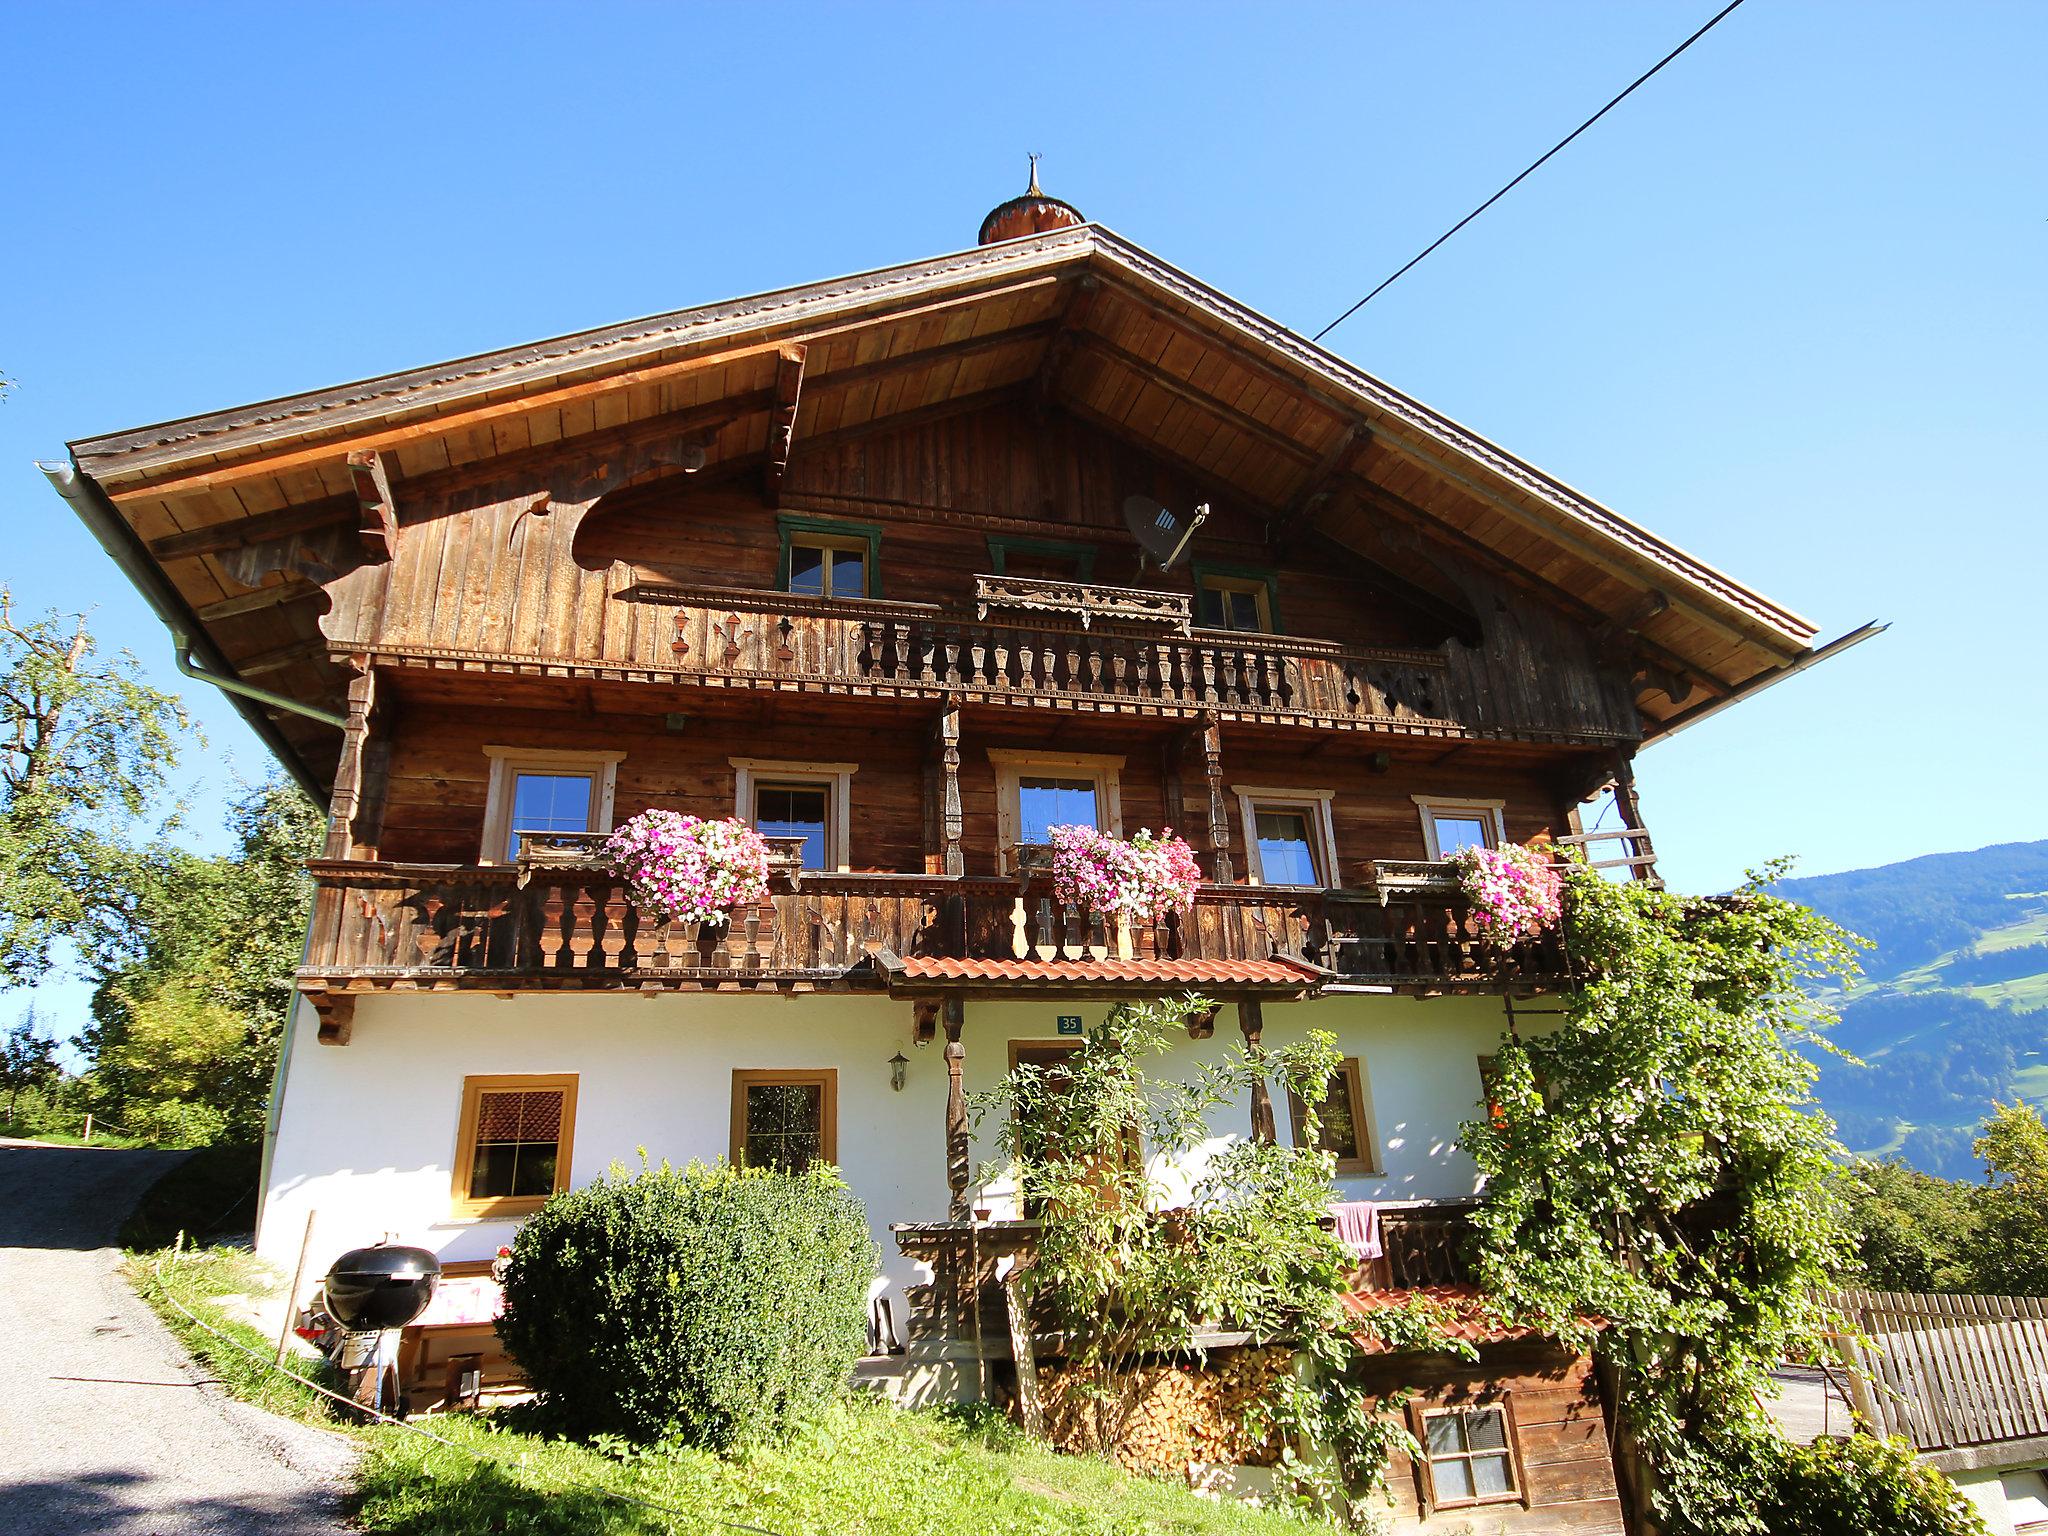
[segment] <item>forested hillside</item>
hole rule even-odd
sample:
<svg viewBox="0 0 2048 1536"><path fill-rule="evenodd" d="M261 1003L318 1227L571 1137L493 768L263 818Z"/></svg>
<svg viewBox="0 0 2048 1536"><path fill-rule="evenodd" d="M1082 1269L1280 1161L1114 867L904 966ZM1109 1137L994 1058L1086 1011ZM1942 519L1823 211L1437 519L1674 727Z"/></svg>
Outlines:
<svg viewBox="0 0 2048 1536"><path fill-rule="evenodd" d="M1897 1155L1928 1171L1963 1179L1980 1175L1970 1138L1994 1099L2048 1104L2048 841L1993 846L1972 852L1935 855L1876 868L1786 881L1778 888L1873 941L1864 982L1843 1000L1843 1021L1834 1039L1868 1066L1823 1060L1820 1093L1852 1151Z"/></svg>

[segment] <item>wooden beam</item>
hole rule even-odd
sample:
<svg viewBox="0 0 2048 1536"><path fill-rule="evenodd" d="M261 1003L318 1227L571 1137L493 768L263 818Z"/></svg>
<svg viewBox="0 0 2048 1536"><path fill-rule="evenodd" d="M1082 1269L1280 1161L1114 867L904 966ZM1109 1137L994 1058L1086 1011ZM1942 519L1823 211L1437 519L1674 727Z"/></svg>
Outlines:
<svg viewBox="0 0 2048 1536"><path fill-rule="evenodd" d="M1145 436L1068 393L1056 402L1058 408L1195 479L1197 483L1228 483L1249 514L1270 522L1276 510L1268 500L1210 466L1202 465Z"/></svg>
<svg viewBox="0 0 2048 1536"><path fill-rule="evenodd" d="M283 669L302 662L327 657L329 650L328 642L324 637L299 641L264 651L232 663L236 674L243 678Z"/></svg>
<svg viewBox="0 0 2048 1536"><path fill-rule="evenodd" d="M281 580L261 586L251 591L222 599L195 609L195 614L203 624L260 611L320 593L320 588L291 572L286 572Z"/></svg>
<svg viewBox="0 0 2048 1536"><path fill-rule="evenodd" d="M792 453L807 349L801 343L782 347L777 356L775 382L773 386L763 485L764 500L770 508L780 508L782 487Z"/></svg>
<svg viewBox="0 0 2048 1536"><path fill-rule="evenodd" d="M813 342L1024 293L1059 283L1056 273L975 290L930 303L889 313L868 313L856 319L810 329L793 328L779 336L760 338L742 345L496 400L398 426L373 423L357 431L315 445L266 455L261 442L252 446L252 457L155 479L147 476L106 488L116 503L223 487L251 477L337 463L358 447L388 452L409 443L461 433L510 417L575 403L589 397L618 392L773 353L788 341ZM118 467L108 473L118 479Z"/></svg>
<svg viewBox="0 0 2048 1536"><path fill-rule="evenodd" d="M939 811L942 873L949 876L965 875L963 839L964 824L959 778L961 755L961 708L956 701L942 709L936 727L936 737L941 771Z"/></svg>
<svg viewBox="0 0 2048 1536"><path fill-rule="evenodd" d="M1101 281L1091 274L1084 274L1078 279L1041 362L1033 382L1032 393L1033 403L1041 409L1059 397L1061 377L1102 291Z"/></svg>
<svg viewBox="0 0 2048 1536"><path fill-rule="evenodd" d="M161 562L187 557L209 555L332 526L352 519L360 511L354 495L330 497L266 513L236 519L154 539L148 544L149 553Z"/></svg>
<svg viewBox="0 0 2048 1536"><path fill-rule="evenodd" d="M1598 628L1595 637L1595 653L1607 660L1618 660L1629 650L1629 640L1641 626L1669 609L1669 598L1660 590L1653 588L1634 601L1620 614L1613 616Z"/></svg>
<svg viewBox="0 0 2048 1536"><path fill-rule="evenodd" d="M898 373L912 367L944 361L956 361L1029 342L1033 343L1053 333L1050 323L1041 322L886 357L862 364L811 374L808 381L813 394L829 390L839 390Z"/></svg>
<svg viewBox="0 0 2048 1536"><path fill-rule="evenodd" d="M363 780L363 754L368 735L370 714L374 705L376 674L367 664L349 681L347 716L330 802L330 815L322 857L345 860L353 856L355 821L360 806Z"/></svg>
<svg viewBox="0 0 2048 1536"><path fill-rule="evenodd" d="M1206 394L1157 365L1093 332L1078 332L1078 346L1104 358L1226 426L1251 437L1275 451L1313 465L1318 455L1299 441L1264 422Z"/></svg>
<svg viewBox="0 0 2048 1536"><path fill-rule="evenodd" d="M1268 1082L1263 1074L1253 1082L1251 1094L1251 1130L1254 1141L1268 1145L1277 1143L1277 1127ZM1257 998L1240 999L1237 1006L1239 1024L1248 1052L1263 1064L1264 1054L1262 1040L1263 1019L1262 1004Z"/></svg>
<svg viewBox="0 0 2048 1536"><path fill-rule="evenodd" d="M352 1037L352 1024L356 998L352 993L326 991L309 991L305 994L319 1017L317 1039L321 1045L348 1046Z"/></svg>
<svg viewBox="0 0 2048 1536"><path fill-rule="evenodd" d="M399 537L395 498L392 493L389 474L382 454L375 450L357 450L348 454L346 461L361 510L360 536L365 558L372 562L387 562L395 557Z"/></svg>
<svg viewBox="0 0 2048 1536"><path fill-rule="evenodd" d="M1269 538L1282 536L1293 527L1312 522L1316 514L1335 492L1346 462L1368 435L1362 422L1352 421L1314 467L1306 472L1287 508L1269 528Z"/></svg>
<svg viewBox="0 0 2048 1536"><path fill-rule="evenodd" d="M945 1132L946 1144L946 1172L949 1191L949 1218L956 1221L968 1219L971 1213L967 1191L970 1175L970 1148L964 1088L964 1047L961 1039L964 1022L964 1003L958 995L945 997L942 1002L942 1022L946 1039L944 1051L948 1077Z"/></svg>
<svg viewBox="0 0 2048 1536"><path fill-rule="evenodd" d="M1217 884L1230 884L1235 880L1228 806L1224 793L1220 727L1212 720L1205 720L1200 728L1200 739L1208 797L1207 819L1212 865L1211 879Z"/></svg>

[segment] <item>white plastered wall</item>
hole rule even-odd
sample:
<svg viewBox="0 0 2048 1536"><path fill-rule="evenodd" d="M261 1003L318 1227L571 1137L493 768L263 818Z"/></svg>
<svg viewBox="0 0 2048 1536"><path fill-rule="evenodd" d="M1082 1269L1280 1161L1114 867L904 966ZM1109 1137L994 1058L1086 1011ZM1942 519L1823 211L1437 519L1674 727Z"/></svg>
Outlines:
<svg viewBox="0 0 2048 1536"><path fill-rule="evenodd" d="M318 1045L316 1015L303 1001L296 1010L294 1042L259 1231L259 1251L288 1270L297 1258L309 1211L318 1213L307 1273L317 1277L340 1251L387 1236L433 1249L446 1260L485 1259L510 1238L516 1223L451 1217L451 1173L465 1075L574 1072L579 1080L571 1181L585 1184L614 1162L713 1160L729 1152L732 1071L744 1068L836 1068L839 1166L868 1211L899 1321L907 1315L899 1287L917 1277L888 1232L890 1222L940 1220L947 1214L944 1156L945 1065L940 1047L915 1047L910 1004L872 996L593 995L454 993L371 994L357 1002L350 1045ZM1389 1200L1472 1194L1476 1171L1455 1143L1457 1125L1473 1113L1480 1093L1477 1058L1497 1046L1505 1021L1498 999L1348 996L1264 1007L1266 1042L1277 1047L1324 1028L1362 1062L1384 1175L1340 1180L1341 1198ZM1060 1015L1099 1023L1109 1004L1049 998L1044 1001L967 1002L964 1035L968 1091L988 1089L1008 1070L1010 1040L1057 1040ZM1154 1068L1165 1075L1221 1053L1238 1039L1235 1008L1225 1007L1210 1042L1183 1041ZM1215 1117L1219 1138L1247 1131L1250 1107L1242 1102ZM975 1204L1006 1216L1012 1207L1000 1182L977 1194ZM890 1090L889 1058L899 1050L910 1060L904 1091ZM1282 1137L1292 1133L1286 1101L1275 1096Z"/></svg>

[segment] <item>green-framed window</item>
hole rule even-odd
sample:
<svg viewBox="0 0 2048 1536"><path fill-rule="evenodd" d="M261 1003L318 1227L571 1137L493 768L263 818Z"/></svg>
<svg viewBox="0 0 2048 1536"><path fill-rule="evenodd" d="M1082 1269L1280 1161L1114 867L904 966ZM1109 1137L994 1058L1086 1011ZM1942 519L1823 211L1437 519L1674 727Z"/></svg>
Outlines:
<svg viewBox="0 0 2048 1536"><path fill-rule="evenodd" d="M1195 589L1195 623L1202 628L1282 633L1278 600L1278 584L1275 572L1266 568L1194 562L1189 566Z"/></svg>
<svg viewBox="0 0 2048 1536"><path fill-rule="evenodd" d="M1097 551L1095 545L1068 541L990 536L987 541L993 575L1035 575L1052 570L1066 573L1051 579L1071 579L1092 582Z"/></svg>
<svg viewBox="0 0 2048 1536"><path fill-rule="evenodd" d="M882 593L879 558L882 531L879 525L840 519L782 514L777 520L779 546L776 584L780 591L841 598L879 598Z"/></svg>

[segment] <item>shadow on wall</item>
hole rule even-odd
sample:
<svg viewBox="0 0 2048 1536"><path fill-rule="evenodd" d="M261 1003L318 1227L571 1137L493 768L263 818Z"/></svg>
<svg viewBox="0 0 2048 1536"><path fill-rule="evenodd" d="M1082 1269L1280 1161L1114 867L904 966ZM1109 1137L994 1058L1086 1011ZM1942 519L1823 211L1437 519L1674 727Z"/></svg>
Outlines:
<svg viewBox="0 0 2048 1536"><path fill-rule="evenodd" d="M139 1473L109 1471L56 1480L13 1482L0 1488L0 1529L49 1536L139 1536L171 1528L215 1533L219 1536L328 1536L342 1536L343 1510L335 1494L315 1488L289 1495L227 1497L183 1502L171 1510L150 1501L153 1480ZM538 1522L521 1529L542 1529Z"/></svg>

